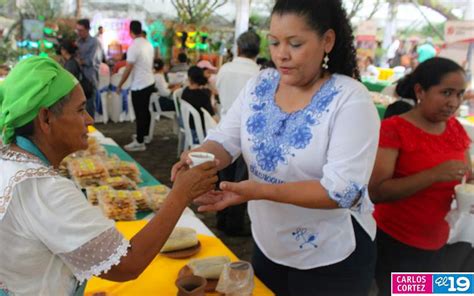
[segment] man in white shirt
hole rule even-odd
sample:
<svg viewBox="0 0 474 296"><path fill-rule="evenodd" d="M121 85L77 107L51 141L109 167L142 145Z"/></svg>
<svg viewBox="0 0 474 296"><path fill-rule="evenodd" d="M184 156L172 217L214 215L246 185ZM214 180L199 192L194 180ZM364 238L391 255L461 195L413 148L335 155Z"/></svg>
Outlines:
<svg viewBox="0 0 474 296"><path fill-rule="evenodd" d="M258 74L260 68L256 62L256 58L259 52L260 46L260 38L254 31L247 31L239 36L237 43L238 56L234 58L232 62L223 65L217 74L216 85L222 107L221 112L223 116L230 108L232 104L236 99L242 89L250 78Z"/></svg>
<svg viewBox="0 0 474 296"><path fill-rule="evenodd" d="M131 88L132 102L136 118L136 129L137 133L133 140L130 144L124 146L125 150L130 151L146 151L145 138L149 133L151 117L149 110L150 97L154 90L155 81L153 71L154 49L150 42L143 38L142 31L142 27L139 21L133 20L130 24L130 34L133 40L127 52L127 65L121 80L116 90L120 94L122 86L131 74Z"/></svg>
<svg viewBox="0 0 474 296"><path fill-rule="evenodd" d="M245 86L248 80L259 73L260 68L256 61L260 48L260 37L253 31L247 31L239 36L237 43L237 55L232 62L223 65L217 75L216 84L222 108L221 115L224 116ZM250 231L245 226L245 216L247 204L245 203L230 207L225 209L217 213L217 228L223 231L228 235L249 235ZM219 177L220 181L229 181L238 182L248 179L247 165L241 155L234 163L225 169L219 172Z"/></svg>

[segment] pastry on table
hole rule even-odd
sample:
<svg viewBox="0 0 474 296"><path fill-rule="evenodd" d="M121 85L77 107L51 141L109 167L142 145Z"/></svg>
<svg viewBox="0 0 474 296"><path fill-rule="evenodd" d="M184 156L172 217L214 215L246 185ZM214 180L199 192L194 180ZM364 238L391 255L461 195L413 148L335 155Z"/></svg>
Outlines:
<svg viewBox="0 0 474 296"><path fill-rule="evenodd" d="M168 194L170 190L167 186L163 185L157 185L153 186L149 186L140 188L140 192L141 191L145 194L145 198L148 206L151 210L156 211L160 208L166 199Z"/></svg>
<svg viewBox="0 0 474 296"><path fill-rule="evenodd" d="M142 211L150 210L150 209L147 203L145 194L142 191L136 190L132 191L130 191L130 194L133 199L134 199L137 207L137 210Z"/></svg>
<svg viewBox="0 0 474 296"><path fill-rule="evenodd" d="M105 191L111 190L110 186L105 185L103 186L97 186L99 187L92 186L86 187L86 192L87 198L90 204L94 205L98 205L98 196L100 192Z"/></svg>
<svg viewBox="0 0 474 296"><path fill-rule="evenodd" d="M121 190L115 190L111 189L106 191L102 191L98 193L98 197L99 205L102 210L103 214L107 217L119 221L128 221L136 219L136 205L135 201L131 195L129 191Z"/></svg>
<svg viewBox="0 0 474 296"><path fill-rule="evenodd" d="M191 270L194 275L203 277L207 279L219 279L220 276L224 268L224 265L231 262L230 258L227 256L213 256L200 259L191 259L187 265Z"/></svg>
<svg viewBox="0 0 474 296"><path fill-rule="evenodd" d="M172 252L181 250L193 247L198 245L199 241L197 237L197 233L194 229L186 227L176 227L172 232L170 236L162 248L160 252Z"/></svg>
<svg viewBox="0 0 474 296"><path fill-rule="evenodd" d="M138 187L137 186L135 182L129 178L125 176L112 176L114 177L109 177L103 180L103 185L107 185L117 190L134 190Z"/></svg>

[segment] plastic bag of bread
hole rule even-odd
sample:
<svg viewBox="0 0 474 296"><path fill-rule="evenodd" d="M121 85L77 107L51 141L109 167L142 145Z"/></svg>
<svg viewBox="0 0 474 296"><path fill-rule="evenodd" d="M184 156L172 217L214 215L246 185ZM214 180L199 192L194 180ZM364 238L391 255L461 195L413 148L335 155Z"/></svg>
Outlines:
<svg viewBox="0 0 474 296"><path fill-rule="evenodd" d="M203 277L207 279L219 279L220 276L224 268L225 264L230 263L231 259L227 256L213 256L209 257L200 259L191 259L187 265L192 271L194 275Z"/></svg>
<svg viewBox="0 0 474 296"><path fill-rule="evenodd" d="M145 195L146 201L148 206L151 210L156 211L161 207L167 197L168 194L170 190L167 186L163 185L158 185L154 186L149 186L140 188L140 192L141 190Z"/></svg>
<svg viewBox="0 0 474 296"><path fill-rule="evenodd" d="M144 193L142 191L136 190L134 191L130 191L130 194L135 201L137 208L137 210L142 211L148 210L150 209L146 201L146 197Z"/></svg>
<svg viewBox="0 0 474 296"><path fill-rule="evenodd" d="M185 227L176 227L173 231L161 250L161 252L169 252L176 251L192 247L197 245L198 243L197 233L194 229Z"/></svg>
<svg viewBox="0 0 474 296"><path fill-rule="evenodd" d="M113 177L109 177L104 179L102 182L103 185L107 185L117 190L133 190L137 188L137 187L136 183L129 178L125 176L115 176Z"/></svg>
<svg viewBox="0 0 474 296"><path fill-rule="evenodd" d="M122 161L115 155L106 159L106 166L110 175L113 176L126 176L131 179L137 183L141 183L142 181L140 178L140 172L136 164L132 162Z"/></svg>
<svg viewBox="0 0 474 296"><path fill-rule="evenodd" d="M105 178L109 177L107 170L103 162L100 157L95 156L91 157L74 158L68 162L68 169L69 173L79 186L82 187L101 185L101 183Z"/></svg>
<svg viewBox="0 0 474 296"><path fill-rule="evenodd" d="M105 185L105 186L94 187L92 186L86 187L86 192L87 198L90 204L94 205L98 205L98 196L101 191L107 191L112 189L110 187Z"/></svg>
<svg viewBox="0 0 474 296"><path fill-rule="evenodd" d="M98 193L98 197L99 205L102 210L103 214L107 217L111 219L128 221L136 219L136 206L135 201L131 195L129 191L119 190L112 190L102 191Z"/></svg>

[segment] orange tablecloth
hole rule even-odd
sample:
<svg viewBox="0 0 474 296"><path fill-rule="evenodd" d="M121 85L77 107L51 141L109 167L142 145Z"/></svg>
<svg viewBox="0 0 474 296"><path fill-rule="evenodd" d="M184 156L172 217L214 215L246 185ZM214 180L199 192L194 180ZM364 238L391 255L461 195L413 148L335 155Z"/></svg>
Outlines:
<svg viewBox="0 0 474 296"><path fill-rule="evenodd" d="M158 255L142 274L139 278L133 281L122 283L113 282L94 277L88 283L85 292L85 296L91 296L95 293L104 292L108 295L118 295L123 296L127 295L134 296L138 295L143 296L151 295L162 296L172 296L177 294L177 289L174 284L180 269L185 266L189 259L172 259ZM202 247L199 253L191 258L200 258L204 257L225 255L230 257L233 262L239 259L217 238L203 235L198 235L199 239L201 243ZM122 222L117 222L117 228L128 240L143 227L148 221L142 221ZM275 295L267 288L255 277L255 289L253 295L260 296ZM215 293L205 295L219 295Z"/></svg>

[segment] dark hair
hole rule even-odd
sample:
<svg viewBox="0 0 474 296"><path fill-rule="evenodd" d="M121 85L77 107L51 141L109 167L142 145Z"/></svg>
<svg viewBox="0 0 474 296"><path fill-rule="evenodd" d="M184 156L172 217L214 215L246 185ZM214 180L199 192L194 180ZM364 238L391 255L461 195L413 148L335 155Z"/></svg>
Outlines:
<svg viewBox="0 0 474 296"><path fill-rule="evenodd" d="M140 22L136 20L132 20L129 27L131 32L135 35L137 36L141 34L142 34L142 26Z"/></svg>
<svg viewBox="0 0 474 296"><path fill-rule="evenodd" d="M186 54L184 53L179 53L177 57L178 61L181 63L186 63L188 62L188 58Z"/></svg>
<svg viewBox="0 0 474 296"><path fill-rule="evenodd" d="M321 36L330 29L334 30L336 37L335 43L333 49L329 54L328 71L331 73L343 74L354 78L360 80L360 74L357 67L353 33L349 20L340 0L277 0L271 15L278 14L282 15L287 14L295 14L304 18L309 26Z"/></svg>
<svg viewBox="0 0 474 296"><path fill-rule="evenodd" d="M427 60L417 66L417 68L411 73L399 80L396 87L396 92L400 97L412 99L416 102L417 100L414 88L416 84L420 84L423 90L427 90L433 86L438 85L446 74L454 72L464 72L463 68L452 60L440 57L436 57Z"/></svg>
<svg viewBox="0 0 474 296"><path fill-rule="evenodd" d="M413 108L413 107L414 106L407 102L399 100L387 106L387 108L384 114L384 119L386 119L396 115L400 115L409 111Z"/></svg>
<svg viewBox="0 0 474 296"><path fill-rule="evenodd" d="M99 30L103 29L103 26L99 26L98 29Z"/></svg>
<svg viewBox="0 0 474 296"><path fill-rule="evenodd" d="M70 54L74 56L78 48L77 47L73 41L69 40L65 40L61 42L61 48L67 51Z"/></svg>
<svg viewBox="0 0 474 296"><path fill-rule="evenodd" d="M154 62L153 66L156 71L159 71L163 69L164 67L164 61L161 59L158 58L154 60Z"/></svg>
<svg viewBox="0 0 474 296"><path fill-rule="evenodd" d="M260 38L258 34L251 30L248 31L243 33L239 36L237 40L237 44L239 51L240 54L248 58L254 58L259 54L260 48Z"/></svg>
<svg viewBox="0 0 474 296"><path fill-rule="evenodd" d="M89 19L81 19L77 21L77 25L78 24L82 26L87 30L90 30L90 23Z"/></svg>
<svg viewBox="0 0 474 296"><path fill-rule="evenodd" d="M199 85L206 85L208 82L207 78L204 75L204 70L196 66L191 66L188 70L188 72L187 72L189 80Z"/></svg>
<svg viewBox="0 0 474 296"><path fill-rule="evenodd" d="M261 57L256 59L256 63L261 66L266 65L264 64L268 63L269 60L268 59L264 57Z"/></svg>

